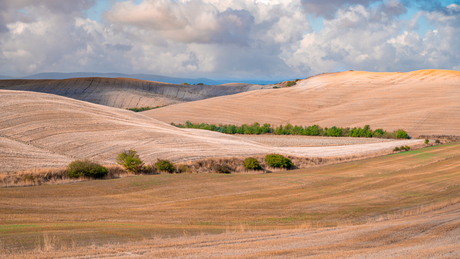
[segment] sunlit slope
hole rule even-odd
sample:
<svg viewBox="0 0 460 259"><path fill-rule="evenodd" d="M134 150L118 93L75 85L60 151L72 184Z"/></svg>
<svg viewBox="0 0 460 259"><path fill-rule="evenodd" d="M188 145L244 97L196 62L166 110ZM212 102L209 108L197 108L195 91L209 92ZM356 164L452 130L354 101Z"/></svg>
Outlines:
<svg viewBox="0 0 460 259"><path fill-rule="evenodd" d="M194 102L175 105L158 110L145 112L150 117L167 122L183 123L188 120L197 123L204 122L208 123L239 124L257 122L261 123L310 125L317 124L324 127L338 126L349 127L369 125L373 128L383 128L387 130L394 130L402 128L415 137L422 134L445 134L460 135L460 72L444 70L423 70L405 73L379 73L352 71L320 75L298 82L296 87L247 92L229 96L225 96Z"/></svg>
<svg viewBox="0 0 460 259"><path fill-rule="evenodd" d="M0 154L15 159L2 159L0 166L0 171L25 169L35 167L66 165L70 160L87 158L96 160L102 163L115 163L116 155L123 150L135 149L147 163L154 162L158 159L170 159L174 161L184 161L212 157L245 156L271 153L275 152L289 155L306 156L321 156L325 157L354 155L391 149L395 146L417 143L409 140L397 142L376 143L335 147L270 147L248 140L241 139L235 136L202 130L180 129L153 119L140 113L90 103L54 95L33 92L0 90L0 144L2 148ZM35 153L34 160L30 160L30 152Z"/></svg>
<svg viewBox="0 0 460 259"><path fill-rule="evenodd" d="M0 80L0 89L19 90L49 93L113 107L130 108L152 106L161 106L204 99L212 97L233 94L253 90L262 89L268 86L264 86L247 84L228 84L211 86L207 85L181 85L157 82L123 78L73 78L75 79L53 80Z"/></svg>

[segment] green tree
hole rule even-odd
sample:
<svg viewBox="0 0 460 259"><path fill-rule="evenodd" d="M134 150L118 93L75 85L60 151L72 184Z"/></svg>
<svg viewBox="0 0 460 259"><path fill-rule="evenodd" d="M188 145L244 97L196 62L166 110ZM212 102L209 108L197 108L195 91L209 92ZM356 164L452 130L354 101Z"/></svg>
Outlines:
<svg viewBox="0 0 460 259"><path fill-rule="evenodd" d="M127 150L129 151L124 151L119 154L117 158L117 163L125 168L128 172L135 173L140 173L142 172L144 163L143 162L140 158L136 151L132 150Z"/></svg>
<svg viewBox="0 0 460 259"><path fill-rule="evenodd" d="M277 168L291 168L293 165L292 161L290 159L278 154L270 154L265 157L265 160L269 166Z"/></svg>
<svg viewBox="0 0 460 259"><path fill-rule="evenodd" d="M400 129L396 132L396 138L399 139L407 139L408 137L407 131L406 133L404 130Z"/></svg>

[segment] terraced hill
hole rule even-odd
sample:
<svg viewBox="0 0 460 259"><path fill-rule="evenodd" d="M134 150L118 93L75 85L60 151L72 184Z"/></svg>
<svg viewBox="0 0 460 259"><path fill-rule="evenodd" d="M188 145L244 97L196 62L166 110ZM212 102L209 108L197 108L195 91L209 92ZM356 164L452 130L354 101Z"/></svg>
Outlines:
<svg viewBox="0 0 460 259"><path fill-rule="evenodd" d="M402 128L415 137L422 134L435 134L460 135L460 72L444 70L422 70L405 73L381 73L352 71L318 75L305 80L299 81L295 87L247 92L176 105L145 112L150 117L169 123L183 123L188 120L195 123L235 124L258 123L311 125L316 124L325 127L337 126L344 127L351 127L369 125L373 128L382 128L388 130L395 130Z"/></svg>
<svg viewBox="0 0 460 259"><path fill-rule="evenodd" d="M386 142L334 147L274 147L224 134L202 130L180 129L153 119L140 113L90 103L55 95L23 91L0 90L0 163L0 172L22 170L37 167L46 167L65 166L72 160L86 158L93 159L102 163L110 164L115 162L116 155L123 150L136 149L146 162L155 162L157 158L168 159L175 161L184 161L212 157L245 156L272 153L280 153L301 156L344 156L391 149L395 146L417 143L417 141Z"/></svg>
<svg viewBox="0 0 460 259"><path fill-rule="evenodd" d="M123 78L94 78L79 78L59 80L27 80L23 79L11 80L0 80L0 89L19 90L30 91L54 94L103 105L121 108L130 108L152 106L161 106L204 99L213 97L233 94L248 91L269 88L268 86L234 83L236 84L213 85L181 85L157 82Z"/></svg>

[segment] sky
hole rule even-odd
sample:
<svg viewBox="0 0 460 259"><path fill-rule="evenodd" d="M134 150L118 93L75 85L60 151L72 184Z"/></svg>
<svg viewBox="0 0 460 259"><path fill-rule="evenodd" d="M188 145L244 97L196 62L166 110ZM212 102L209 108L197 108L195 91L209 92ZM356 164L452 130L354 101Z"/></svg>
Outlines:
<svg viewBox="0 0 460 259"><path fill-rule="evenodd" d="M396 0L176 0L0 0L0 75L18 77L45 72L92 72L137 74L142 73L178 77L221 79L257 79L266 80L303 78L319 73L352 70L391 72L404 72L422 69L441 69L460 70L460 0L428 0L418 1Z"/></svg>

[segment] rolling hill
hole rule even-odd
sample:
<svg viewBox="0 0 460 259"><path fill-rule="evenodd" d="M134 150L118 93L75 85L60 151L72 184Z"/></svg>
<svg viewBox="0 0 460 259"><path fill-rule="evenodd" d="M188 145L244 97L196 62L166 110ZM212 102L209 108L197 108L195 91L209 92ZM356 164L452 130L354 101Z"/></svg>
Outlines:
<svg viewBox="0 0 460 259"><path fill-rule="evenodd" d="M155 162L157 158L184 161L213 157L246 156L271 153L279 153L297 156L320 156L327 157L355 155L392 149L396 146L418 143L420 140L410 140L331 147L274 147L234 136L209 131L189 129L180 129L138 113L49 94L23 91L0 90L0 157L4 158L0 164L0 172L20 170L38 167L66 166L71 160L88 158L107 164L113 164L118 153L124 150L132 149L137 150L142 158L148 163Z"/></svg>
<svg viewBox="0 0 460 259"><path fill-rule="evenodd" d="M23 79L7 80L0 80L0 89L31 91L54 94L103 105L121 108L130 108L151 106L151 107L168 105L225 95L229 95L242 92L267 88L272 87L268 86L234 83L236 84L212 85L181 85L125 78L105 78L92 77L88 78L79 78L56 80L27 80Z"/></svg>
<svg viewBox="0 0 460 259"><path fill-rule="evenodd" d="M460 72L444 70L422 70L405 73L386 73L351 71L318 75L298 82L295 87L247 92L170 106L161 109L144 112L147 116L169 123L183 123L188 120L194 123L251 124L255 122L275 124L311 125L317 124L323 127L337 126L342 127L362 127L369 124L373 129L380 128L387 130L405 129L413 138L423 134L432 135L460 135Z"/></svg>

